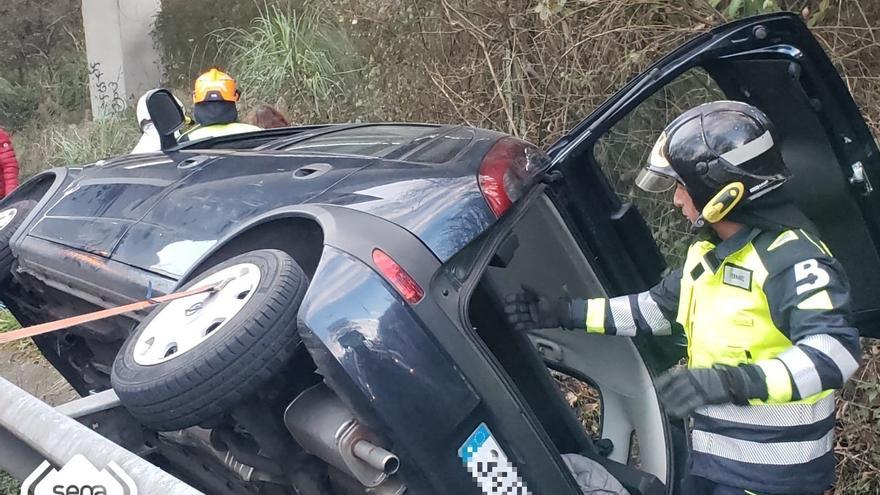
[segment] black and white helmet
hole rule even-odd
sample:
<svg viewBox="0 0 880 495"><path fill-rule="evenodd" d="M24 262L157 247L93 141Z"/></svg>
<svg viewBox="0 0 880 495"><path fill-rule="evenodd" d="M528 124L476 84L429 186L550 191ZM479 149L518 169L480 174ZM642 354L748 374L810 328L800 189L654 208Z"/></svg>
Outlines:
<svg viewBox="0 0 880 495"><path fill-rule="evenodd" d="M748 104L735 101L717 101L698 106L685 112L667 126L655 144L646 167L636 178L636 185L647 192L659 192L667 190L679 183L685 187L704 219L712 223L720 220L736 207L779 188L791 175L780 154L773 125L763 112Z"/></svg>

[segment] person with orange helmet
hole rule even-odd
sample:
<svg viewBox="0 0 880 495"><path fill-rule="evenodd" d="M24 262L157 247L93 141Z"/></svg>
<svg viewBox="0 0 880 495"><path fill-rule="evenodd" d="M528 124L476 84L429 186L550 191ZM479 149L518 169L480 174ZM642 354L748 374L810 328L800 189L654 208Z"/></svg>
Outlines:
<svg viewBox="0 0 880 495"><path fill-rule="evenodd" d="M194 140L225 135L261 130L261 128L248 124L238 122L238 113L236 104L241 96L235 80L230 75L215 68L211 68L196 79L194 87L193 100L193 116L197 126L181 136L181 140Z"/></svg>

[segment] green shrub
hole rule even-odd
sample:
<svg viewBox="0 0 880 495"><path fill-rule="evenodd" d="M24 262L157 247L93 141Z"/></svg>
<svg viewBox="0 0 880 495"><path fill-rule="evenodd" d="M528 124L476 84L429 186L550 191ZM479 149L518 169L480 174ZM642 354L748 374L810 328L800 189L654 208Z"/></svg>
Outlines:
<svg viewBox="0 0 880 495"><path fill-rule="evenodd" d="M217 30L234 26L245 27L259 14L260 3L253 1L225 0L162 0L162 9L155 19L154 30L154 38L161 53L164 78L167 84L173 87L191 87L193 80L204 69L215 65L226 66L227 58L210 34Z"/></svg>
<svg viewBox="0 0 880 495"><path fill-rule="evenodd" d="M282 102L305 113L323 117L335 115L337 110L346 108L349 101L356 101L358 77L363 67L363 60L357 55L347 34L318 2L309 2L301 9L283 9L273 5L266 6L247 28L232 27L215 31L212 35L224 52L228 54L228 69L238 81L247 102L278 104Z"/></svg>
<svg viewBox="0 0 880 495"><path fill-rule="evenodd" d="M22 129L36 114L40 99L37 88L30 86L24 86L12 83L0 78L0 127L12 132Z"/></svg>
<svg viewBox="0 0 880 495"><path fill-rule="evenodd" d="M130 110L119 115L96 121L76 124L67 124L63 122L48 123L44 121L30 124L19 132L13 134L13 143L21 168L22 181L43 170L57 166L75 166L90 163L100 159L127 153L134 147L140 136L132 110Z"/></svg>
<svg viewBox="0 0 880 495"><path fill-rule="evenodd" d="M39 82L44 101L51 103L53 111L60 115L67 113L73 113L80 117L90 106L89 85L86 55L83 49L79 48L72 50L67 50L54 56L51 64L47 65L42 72Z"/></svg>
<svg viewBox="0 0 880 495"><path fill-rule="evenodd" d="M0 495L18 495L20 492L21 483L16 480L11 476L7 473L0 471Z"/></svg>
<svg viewBox="0 0 880 495"><path fill-rule="evenodd" d="M118 116L106 118L79 126L69 126L63 129L53 129L49 134L49 144L52 150L49 156L48 164L55 166L80 165L92 162L100 159L127 153L132 149L137 142L140 135L132 117L126 114Z"/></svg>
<svg viewBox="0 0 880 495"><path fill-rule="evenodd" d="M12 131L18 131L24 128L32 121L54 122L61 121L67 122L80 120L89 106L88 77L85 53L78 49L60 50L34 66L22 76L23 82L12 81L0 78L0 126Z"/></svg>
<svg viewBox="0 0 880 495"><path fill-rule="evenodd" d="M30 123L20 131L13 134L13 143L21 168L22 181L43 170L56 166L75 166L90 163L102 158L124 154L132 149L140 137L133 111L131 109L121 114L94 122L88 121L75 124L42 121Z"/></svg>

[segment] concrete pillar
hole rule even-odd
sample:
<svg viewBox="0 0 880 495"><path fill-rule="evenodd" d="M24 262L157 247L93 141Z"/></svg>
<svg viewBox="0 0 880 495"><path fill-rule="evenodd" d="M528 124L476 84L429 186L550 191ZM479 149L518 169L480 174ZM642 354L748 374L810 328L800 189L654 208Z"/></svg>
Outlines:
<svg viewBox="0 0 880 495"><path fill-rule="evenodd" d="M82 7L89 74L92 113L95 118L100 118L125 109L147 90L157 87L161 82L160 57L151 34L156 14L161 10L161 0L82 0Z"/></svg>

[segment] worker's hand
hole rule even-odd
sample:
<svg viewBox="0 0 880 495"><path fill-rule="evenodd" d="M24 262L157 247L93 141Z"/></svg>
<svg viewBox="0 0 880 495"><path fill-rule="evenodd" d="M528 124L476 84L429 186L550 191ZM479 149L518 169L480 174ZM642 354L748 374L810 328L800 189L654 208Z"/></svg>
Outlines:
<svg viewBox="0 0 880 495"><path fill-rule="evenodd" d="M762 394L751 383L750 368L757 367L740 366L736 367L717 365L713 368L697 369L675 369L668 371L655 380L655 386L667 414L679 418L685 417L698 408L707 405L733 403L743 405L747 404L749 398L756 398Z"/></svg>
<svg viewBox="0 0 880 495"><path fill-rule="evenodd" d="M752 364L742 364L738 366L715 365L711 368L687 369L674 369L666 372L655 381L655 386L667 413L672 416L682 418L704 405L733 403L739 405L747 405L750 399L767 400L768 392L766 384L766 377L760 367Z"/></svg>
<svg viewBox="0 0 880 495"><path fill-rule="evenodd" d="M535 291L524 285L522 292L508 295L505 299L504 311L508 322L515 331L525 331L537 329L562 327L568 329L574 328L571 318L571 300L567 298L552 299L538 295Z"/></svg>

